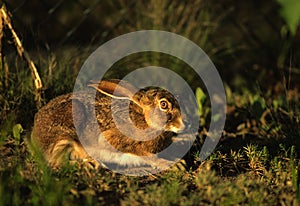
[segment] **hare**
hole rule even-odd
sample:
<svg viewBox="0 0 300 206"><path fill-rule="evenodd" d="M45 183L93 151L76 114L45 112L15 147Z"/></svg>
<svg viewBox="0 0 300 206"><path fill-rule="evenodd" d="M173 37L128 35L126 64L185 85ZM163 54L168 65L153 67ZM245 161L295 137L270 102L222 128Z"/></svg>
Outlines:
<svg viewBox="0 0 300 206"><path fill-rule="evenodd" d="M146 157L161 152L172 143L172 138L178 133L184 130L185 126L181 113L178 101L175 98L169 91L156 87L147 87L139 90L129 83L121 80L112 79L110 80L103 80L98 83L93 82L89 85L91 89L86 91L82 91L64 95L57 97L41 108L35 116L34 125L31 136L31 142L41 150L50 166L55 167L62 165L66 160L71 161L76 160L86 161L97 166L97 161L93 160L93 151L87 151L84 149L90 146L95 148L94 153L100 156L100 161L115 163L125 165L139 165L146 164L155 165L155 160L146 160L140 157ZM92 121L94 117L96 121Z"/></svg>

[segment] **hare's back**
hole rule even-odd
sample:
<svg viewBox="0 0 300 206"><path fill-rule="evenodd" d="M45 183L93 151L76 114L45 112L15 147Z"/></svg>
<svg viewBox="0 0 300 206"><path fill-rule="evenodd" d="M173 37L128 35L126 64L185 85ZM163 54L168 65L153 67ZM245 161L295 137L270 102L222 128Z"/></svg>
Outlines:
<svg viewBox="0 0 300 206"><path fill-rule="evenodd" d="M76 136L72 115L72 100L71 98L72 94L67 94L58 97L52 100L38 111L35 116L33 129L32 134L32 141L39 143L41 147L45 149L50 145L57 142L61 139L67 137L65 136L71 137Z"/></svg>
<svg viewBox="0 0 300 206"><path fill-rule="evenodd" d="M52 100L38 111L38 112L35 116L35 120L34 124L39 126L42 127L49 128L47 127L66 126L72 126L73 122L72 121L72 94L67 94L65 95L59 96Z"/></svg>
<svg viewBox="0 0 300 206"><path fill-rule="evenodd" d="M111 98L102 94L89 91L82 91L80 92L72 93L60 96L57 97L41 108L35 116L34 127L32 133L33 140L40 143L42 147L48 147L50 144L55 143L54 144L63 139L72 139L78 141L78 132L89 139L98 135L94 133L99 131L99 127L102 131L115 127L111 113Z"/></svg>

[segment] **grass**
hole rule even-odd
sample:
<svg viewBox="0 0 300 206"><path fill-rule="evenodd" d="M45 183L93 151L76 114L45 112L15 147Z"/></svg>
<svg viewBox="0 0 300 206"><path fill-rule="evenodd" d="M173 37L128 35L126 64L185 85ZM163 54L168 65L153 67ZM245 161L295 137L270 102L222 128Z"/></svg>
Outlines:
<svg viewBox="0 0 300 206"><path fill-rule="evenodd" d="M71 165L56 171L51 170L41 161L31 155L23 142L19 145L14 138L10 138L1 146L0 181L0 189L1 205L82 205L105 205L110 204L133 205L196 205L200 204L227 205L247 204L252 205L273 205L277 204L294 205L299 202L299 181L298 177L299 163L294 146L288 149L282 146L275 157L270 156L266 146L262 149L255 145L249 145L236 152L232 151L228 154L217 151L208 159L198 164L196 168L188 171L172 170L153 176L143 177L131 177L118 175L106 170L97 171L88 169L81 165Z"/></svg>

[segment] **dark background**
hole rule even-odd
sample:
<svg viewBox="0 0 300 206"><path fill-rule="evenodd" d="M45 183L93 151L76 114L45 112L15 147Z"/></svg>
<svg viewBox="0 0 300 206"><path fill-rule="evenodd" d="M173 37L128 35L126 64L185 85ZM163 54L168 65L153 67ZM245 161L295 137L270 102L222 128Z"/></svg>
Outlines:
<svg viewBox="0 0 300 206"><path fill-rule="evenodd" d="M71 45L80 46L99 45L112 38L128 32L144 29L157 29L171 31L187 37L202 47L214 61L222 74L227 75L228 70L245 74L245 70L260 69L275 72L277 68L284 69L290 66L299 67L299 31L295 36L291 35L286 26L284 21L280 16L280 7L276 1L237 1L233 0L215 1L182 1L174 3L173 1L129 1L123 0L113 1L55 0L12 0L4 2L11 13L14 24L27 49L34 50L38 48L44 48L47 44L51 50ZM204 34L208 37L203 38Z"/></svg>

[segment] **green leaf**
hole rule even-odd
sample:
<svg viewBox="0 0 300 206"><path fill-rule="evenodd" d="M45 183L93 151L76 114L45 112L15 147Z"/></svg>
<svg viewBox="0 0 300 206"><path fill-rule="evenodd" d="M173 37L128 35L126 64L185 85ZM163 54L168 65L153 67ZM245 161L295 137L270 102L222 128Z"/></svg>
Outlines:
<svg viewBox="0 0 300 206"><path fill-rule="evenodd" d="M286 22L292 34L295 35L298 27L300 23L300 1L298 0L277 0L277 2L281 5L280 14L284 19Z"/></svg>
<svg viewBox="0 0 300 206"><path fill-rule="evenodd" d="M17 124L13 126L13 136L20 144L21 134L23 131L23 129L21 125L22 124Z"/></svg>
<svg viewBox="0 0 300 206"><path fill-rule="evenodd" d="M200 116L202 116L204 113L203 105L206 99L206 96L202 89L198 87L196 90L196 99L198 106L198 111Z"/></svg>

